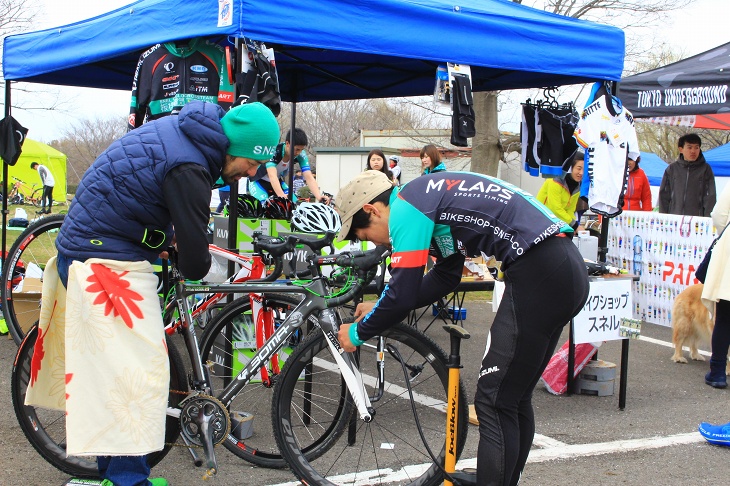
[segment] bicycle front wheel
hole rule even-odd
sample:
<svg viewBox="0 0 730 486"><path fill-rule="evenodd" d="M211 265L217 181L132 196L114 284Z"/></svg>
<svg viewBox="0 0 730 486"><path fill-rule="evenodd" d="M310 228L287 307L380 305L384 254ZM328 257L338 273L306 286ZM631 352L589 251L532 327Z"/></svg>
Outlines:
<svg viewBox="0 0 730 486"><path fill-rule="evenodd" d="M206 327L201 342L201 357L207 368L213 396L219 397L225 387L231 383L256 352L255 329L249 296L238 299L225 307ZM271 429L271 416L273 385L266 386L262 381L260 374L251 379L227 406L233 422L230 435L223 443L228 450L251 463L270 468L285 468L287 464L279 451ZM300 299L294 296L282 294L265 294L266 307L272 311L276 328L296 306ZM289 339L278 353L280 365L287 361L305 329L299 329L297 334ZM265 365L274 384L280 378L274 371L270 362ZM317 324L316 318L312 315L302 328L314 328ZM314 441L306 452L317 453L322 442ZM335 414L340 419L348 410L344 408ZM338 392L345 398L344 384ZM328 427L323 436L332 430Z"/></svg>
<svg viewBox="0 0 730 486"><path fill-rule="evenodd" d="M13 406L17 420L23 433L35 450L48 462L61 471L72 476L87 478L97 478L99 474L95 458L70 456L66 455L66 445L65 412L61 410L46 409L25 404L25 398L30 378L32 360L38 332L37 326L33 326L28 332L17 352L11 376L11 393ZM169 395L169 407L176 407L184 396L178 393L186 389L186 379L184 366L179 351L168 338L167 343L170 365L170 388L178 391ZM156 465L167 454L179 435L179 423L176 418L168 416L166 424L165 448L148 456L149 467Z"/></svg>
<svg viewBox="0 0 730 486"><path fill-rule="evenodd" d="M64 219L64 215L53 215L36 220L24 230L12 245L4 261L1 277L0 297L2 305L2 310L8 329L16 344L20 344L29 328L39 319L41 295L41 280L47 261L58 253L54 243Z"/></svg>
<svg viewBox="0 0 730 486"><path fill-rule="evenodd" d="M359 348L359 361L364 385L374 410L372 421L366 424L354 413L343 433L332 434L326 452L319 457L309 457L302 452L326 425L338 402L336 383L340 380L340 373L323 335L319 332L307 338L290 358L277 385L272 414L273 425L279 447L295 475L306 484L330 485L337 484L393 484L436 485L443 481L441 470L434 464L426 451L415 421L407 386L412 388L415 409L427 444L438 460L443 464L446 430L446 413L448 373L445 354L436 343L419 331L401 322ZM468 408L463 387L460 383L460 405L458 411L458 430L457 457L465 444L468 422ZM386 344L397 348L406 367L407 381L401 363L388 352L379 352ZM307 410L308 399L312 402Z"/></svg>

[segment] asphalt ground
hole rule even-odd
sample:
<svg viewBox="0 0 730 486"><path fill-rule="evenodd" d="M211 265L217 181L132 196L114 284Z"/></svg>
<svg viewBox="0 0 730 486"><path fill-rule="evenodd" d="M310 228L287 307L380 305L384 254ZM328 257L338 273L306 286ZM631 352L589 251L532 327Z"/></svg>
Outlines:
<svg viewBox="0 0 730 486"><path fill-rule="evenodd" d="M534 392L537 437L520 484L524 486L549 485L702 485L727 483L727 466L730 449L708 445L697 433L697 425L702 421L725 423L730 421L730 389L718 390L705 385L703 378L708 368L708 362L675 363L671 361L671 329L645 323L642 328L642 339L630 342L626 408L621 412L618 407L618 381L613 396L602 397L585 395L557 396L548 393L540 383ZM0 337L0 403L7 412L0 417L0 485L61 485L68 477L45 462L26 440L17 424L10 397L10 372L16 348L12 340ZM202 482L202 469L194 467L187 450L176 447L153 471L153 477L165 476L172 485L218 484L223 485L263 485L298 484L288 470L273 470L251 466L222 448L217 449L219 472L212 480ZM477 373L493 314L489 303L466 302L467 316L464 326L473 336L462 345L463 370L462 375L469 397L473 397ZM461 464L469 466L474 464L478 439L477 426L469 425L469 435ZM617 340L600 346L598 358L620 364L621 344ZM427 333L448 349L448 338L438 325L434 325ZM561 344L568 338L566 329ZM708 352L709 345L700 348Z"/></svg>

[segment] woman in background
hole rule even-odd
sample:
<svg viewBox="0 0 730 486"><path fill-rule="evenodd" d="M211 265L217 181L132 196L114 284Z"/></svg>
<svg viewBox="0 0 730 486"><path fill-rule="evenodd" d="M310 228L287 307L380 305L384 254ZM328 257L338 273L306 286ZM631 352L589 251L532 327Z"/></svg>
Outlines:
<svg viewBox="0 0 730 486"><path fill-rule="evenodd" d="M623 210L652 211L652 206L650 186L646 173L639 167L640 155L635 161L629 158L628 162L629 178L628 176L627 188L624 195L624 199Z"/></svg>
<svg viewBox="0 0 730 486"><path fill-rule="evenodd" d="M575 230L578 228L580 222L577 218L576 213L576 209L580 193L580 183L583 177L584 171L584 154L581 152L577 152L571 164L570 171L563 177L559 177L548 179L544 182L536 197L536 199L544 204L558 217L567 223Z"/></svg>
<svg viewBox="0 0 730 486"><path fill-rule="evenodd" d="M382 150L374 149L368 155L367 161L365 170L373 170L383 172L395 185L397 181L394 177L393 174L386 164L386 158Z"/></svg>
<svg viewBox="0 0 730 486"><path fill-rule="evenodd" d="M434 145L428 144L421 149L420 156L422 163L423 175L438 172L447 171L446 166L441 161L441 157L438 148Z"/></svg>

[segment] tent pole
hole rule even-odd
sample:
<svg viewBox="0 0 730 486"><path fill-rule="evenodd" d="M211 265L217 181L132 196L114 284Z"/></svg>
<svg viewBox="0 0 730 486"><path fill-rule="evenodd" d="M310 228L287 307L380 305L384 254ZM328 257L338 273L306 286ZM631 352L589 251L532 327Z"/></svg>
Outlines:
<svg viewBox="0 0 730 486"><path fill-rule="evenodd" d="M228 248L238 253L237 231L238 229L237 221L238 217L238 181L234 181L229 184L230 189L229 202L228 227ZM238 91L238 83L235 83L235 77L239 70L243 67L241 43L241 38L235 38L235 53L236 65L234 75L234 102L240 94ZM236 271L236 267L234 262L228 260L228 277L232 276Z"/></svg>
<svg viewBox="0 0 730 486"><path fill-rule="evenodd" d="M294 193L293 191L294 167L293 168L294 161L293 153L294 151L294 135L296 124L296 111L297 77L296 74L293 78L291 97L292 101L289 146L289 157L288 186L288 199L293 200Z"/></svg>
<svg viewBox="0 0 730 486"><path fill-rule="evenodd" d="M0 267L4 262L6 251L6 245L7 231L6 227L7 223L8 207L7 201L8 187L8 164L3 160L3 164L2 211L2 232L1 236L2 252L0 255ZM9 117L11 113L11 101L10 80L5 80L5 117Z"/></svg>

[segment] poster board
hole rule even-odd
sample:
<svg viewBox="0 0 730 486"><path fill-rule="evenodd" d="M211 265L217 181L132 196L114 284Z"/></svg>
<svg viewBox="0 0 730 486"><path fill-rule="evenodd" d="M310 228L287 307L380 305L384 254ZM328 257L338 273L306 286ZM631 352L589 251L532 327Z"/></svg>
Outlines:
<svg viewBox="0 0 730 486"><path fill-rule="evenodd" d="M600 342L625 338L620 335L620 326L622 318L631 318L633 306L632 293L632 279L616 279L608 278L606 279L597 279L590 282L589 296L582 310L573 320L574 340L575 344Z"/></svg>

